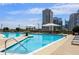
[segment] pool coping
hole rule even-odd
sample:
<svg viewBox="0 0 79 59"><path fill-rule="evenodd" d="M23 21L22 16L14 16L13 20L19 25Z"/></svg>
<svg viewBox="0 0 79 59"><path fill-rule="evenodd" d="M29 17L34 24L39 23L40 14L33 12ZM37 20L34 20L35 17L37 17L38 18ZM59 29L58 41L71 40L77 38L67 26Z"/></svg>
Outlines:
<svg viewBox="0 0 79 59"><path fill-rule="evenodd" d="M47 45L36 50L27 54L28 55L35 55L35 53L37 53L42 50L50 46L51 45L55 44L60 41L66 38L67 37L64 37L60 38L60 39L50 43ZM66 34L66 36L67 36L67 35Z"/></svg>

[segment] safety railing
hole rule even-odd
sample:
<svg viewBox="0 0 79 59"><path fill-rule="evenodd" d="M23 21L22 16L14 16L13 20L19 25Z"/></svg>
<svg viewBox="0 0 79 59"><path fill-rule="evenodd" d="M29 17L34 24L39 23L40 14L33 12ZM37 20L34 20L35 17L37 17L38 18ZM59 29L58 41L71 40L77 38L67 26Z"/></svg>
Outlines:
<svg viewBox="0 0 79 59"><path fill-rule="evenodd" d="M24 48L26 50L28 49L26 48L19 42L17 42L19 41L14 38L10 38L6 40L5 41L5 56L7 52L7 44L8 40L14 39L12 40L15 40L19 45L20 43L20 46Z"/></svg>

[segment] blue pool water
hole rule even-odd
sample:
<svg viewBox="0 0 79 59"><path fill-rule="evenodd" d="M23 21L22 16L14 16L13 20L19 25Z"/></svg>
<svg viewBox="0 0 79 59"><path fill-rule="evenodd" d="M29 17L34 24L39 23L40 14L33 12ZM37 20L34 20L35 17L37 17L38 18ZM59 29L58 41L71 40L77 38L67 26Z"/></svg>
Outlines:
<svg viewBox="0 0 79 59"><path fill-rule="evenodd" d="M17 44L13 46L8 49L7 49L7 53L18 53L18 54L26 54L36 50L52 42L56 41L56 40L58 40L63 37L63 35L52 35L52 34L31 34L33 37L28 38L22 41L22 42L20 42L20 44ZM20 45L20 44L22 44ZM21 45L23 45L21 46Z"/></svg>
<svg viewBox="0 0 79 59"><path fill-rule="evenodd" d="M5 38L15 38L21 36L21 33L19 32L15 32L17 33L13 32L14 33L9 32L5 32L3 33L4 37Z"/></svg>

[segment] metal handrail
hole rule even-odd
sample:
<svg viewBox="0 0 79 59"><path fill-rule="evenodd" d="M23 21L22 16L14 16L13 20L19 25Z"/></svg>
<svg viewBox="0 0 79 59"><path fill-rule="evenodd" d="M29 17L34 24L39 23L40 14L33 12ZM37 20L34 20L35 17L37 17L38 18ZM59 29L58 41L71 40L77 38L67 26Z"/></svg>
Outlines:
<svg viewBox="0 0 79 59"><path fill-rule="evenodd" d="M19 42L15 39L14 38L10 38L13 39L18 43L21 45L19 46L21 46L26 50L28 49L26 48ZM6 56L6 52L7 48L6 50L7 46L7 41L10 39L5 40L5 54Z"/></svg>
<svg viewBox="0 0 79 59"><path fill-rule="evenodd" d="M19 42L17 40L13 38L16 42L20 44L20 46L21 46L26 50L28 49L26 48Z"/></svg>
<svg viewBox="0 0 79 59"><path fill-rule="evenodd" d="M6 54L7 43L8 39L6 40L5 41L5 56Z"/></svg>

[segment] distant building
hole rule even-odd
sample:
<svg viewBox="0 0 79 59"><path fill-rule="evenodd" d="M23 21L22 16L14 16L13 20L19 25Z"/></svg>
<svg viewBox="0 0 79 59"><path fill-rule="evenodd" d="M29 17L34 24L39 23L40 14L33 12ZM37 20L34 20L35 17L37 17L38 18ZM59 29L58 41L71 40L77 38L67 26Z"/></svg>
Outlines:
<svg viewBox="0 0 79 59"><path fill-rule="evenodd" d="M67 30L69 30L69 20L68 22L66 19L64 28Z"/></svg>
<svg viewBox="0 0 79 59"><path fill-rule="evenodd" d="M79 15L77 16L76 25L79 26Z"/></svg>
<svg viewBox="0 0 79 59"><path fill-rule="evenodd" d="M61 26L62 26L62 18L54 17L53 19L53 23L56 24L57 24Z"/></svg>
<svg viewBox="0 0 79 59"><path fill-rule="evenodd" d="M61 25L58 27L54 27L54 30L62 30L63 23L61 18L55 17L53 19L53 23L56 24Z"/></svg>
<svg viewBox="0 0 79 59"><path fill-rule="evenodd" d="M44 24L53 23L53 12L49 9L45 9L44 11L43 9L42 16L42 21L43 19L42 25ZM45 27L43 26L42 29L46 30L50 30L49 29L49 27ZM52 29L53 28L50 29L51 31Z"/></svg>
<svg viewBox="0 0 79 59"><path fill-rule="evenodd" d="M72 30L75 26L79 25L79 9L77 13L74 13L70 15L69 24L69 30L72 31Z"/></svg>

